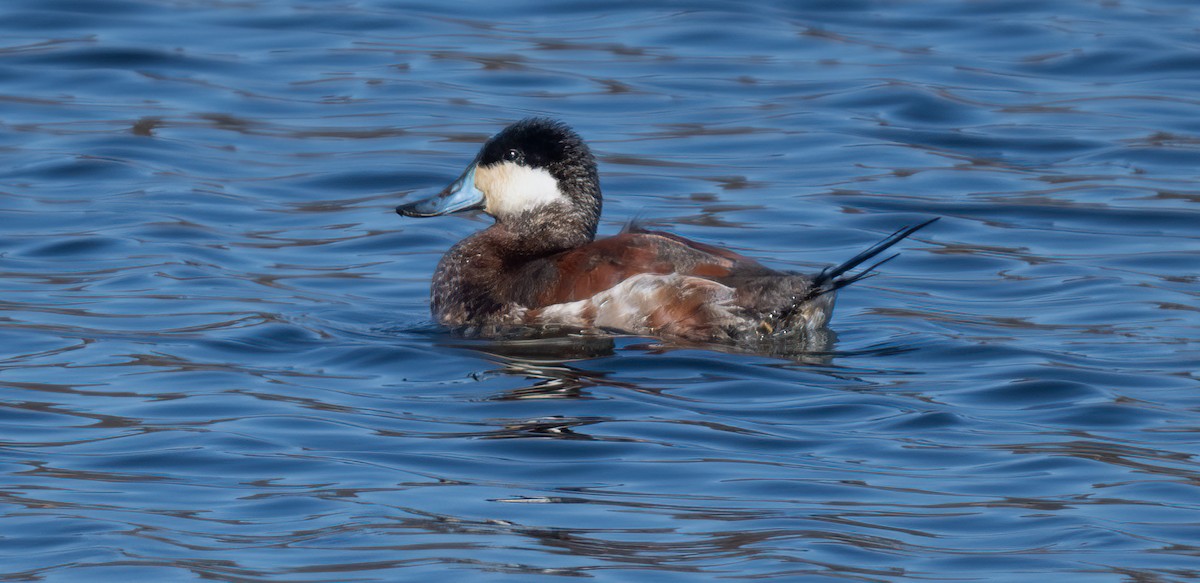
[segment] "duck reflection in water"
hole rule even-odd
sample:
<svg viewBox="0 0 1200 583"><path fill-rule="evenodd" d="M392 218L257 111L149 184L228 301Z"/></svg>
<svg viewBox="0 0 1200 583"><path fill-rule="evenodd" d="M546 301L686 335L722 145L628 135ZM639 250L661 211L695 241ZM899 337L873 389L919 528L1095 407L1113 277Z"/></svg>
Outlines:
<svg viewBox="0 0 1200 583"><path fill-rule="evenodd" d="M492 400L549 399L588 398L587 390L597 386L617 387L634 391L657 393L657 389L640 384L613 380L608 371L587 369L578 363L616 356L618 336L591 334L561 334L554 336L512 339L470 339L447 344L452 347L466 349L480 353L500 367L493 372L532 380L532 384L494 396ZM625 345L621 349L660 353L691 348L739 353L767 354L805 366L832 367L836 354L832 350L835 339L834 331L826 329L805 337L802 342L790 342L782 346L760 346L758 350L749 351L742 347L705 344L642 342ZM837 377L836 368L829 371Z"/></svg>
<svg viewBox="0 0 1200 583"><path fill-rule="evenodd" d="M479 209L494 218L496 223L455 244L440 261L431 286L431 311L439 323L470 335L502 336L514 329L571 329L593 332L613 331L677 341L737 345L754 350L807 341L825 334L837 291L866 277L895 254L853 272L935 219L899 230L845 262L813 274L777 271L732 251L663 232L632 226L614 237L595 240L602 204L597 165L587 145L568 126L556 121L534 118L514 123L486 142L460 178L436 196L397 207L397 212L408 217L426 217Z"/></svg>

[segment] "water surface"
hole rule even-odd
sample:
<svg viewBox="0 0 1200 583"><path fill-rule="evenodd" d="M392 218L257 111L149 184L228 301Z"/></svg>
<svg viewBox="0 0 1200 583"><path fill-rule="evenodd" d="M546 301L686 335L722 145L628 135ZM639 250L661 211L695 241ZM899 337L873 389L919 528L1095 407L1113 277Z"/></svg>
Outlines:
<svg viewBox="0 0 1200 583"><path fill-rule="evenodd" d="M796 580L906 581L1183 581L1200 575L1200 285L1200 10L1190 2L796 2L779 8L713 0L672 3L471 3L89 0L9 0L0 11L0 580L28 581L139 580L311 581ZM603 233L634 219L743 252L777 268L813 270L842 260L902 225L941 216L876 277L842 293L833 323L838 339L826 353L786 358L669 345L643 338L493 342L456 339L429 321L427 291L435 262L450 244L487 224L483 217L402 220L391 208L452 181L490 133L525 115L551 115L572 124L597 151L606 195Z"/></svg>

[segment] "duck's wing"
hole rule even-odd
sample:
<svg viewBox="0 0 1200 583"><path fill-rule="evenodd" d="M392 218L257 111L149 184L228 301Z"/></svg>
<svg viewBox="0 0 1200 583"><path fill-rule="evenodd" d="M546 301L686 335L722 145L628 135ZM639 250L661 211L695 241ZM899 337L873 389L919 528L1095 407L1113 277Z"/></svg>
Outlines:
<svg viewBox="0 0 1200 583"><path fill-rule="evenodd" d="M513 295L526 299L527 307L540 307L590 298L638 275L665 275L676 274L713 280L721 280L740 274L766 274L772 271L753 260L732 251L693 241L667 233L651 231L636 231L623 233L529 263L522 268L514 284L523 288Z"/></svg>
<svg viewBox="0 0 1200 583"><path fill-rule="evenodd" d="M851 276L850 271L861 266L932 221L913 226L902 229L843 263L814 275L777 272L735 252L658 231L628 232L527 263L509 281L506 297L513 298L517 319L528 324L613 329L635 334L669 336L708 342L818 330L828 321L836 290L869 276L881 261Z"/></svg>

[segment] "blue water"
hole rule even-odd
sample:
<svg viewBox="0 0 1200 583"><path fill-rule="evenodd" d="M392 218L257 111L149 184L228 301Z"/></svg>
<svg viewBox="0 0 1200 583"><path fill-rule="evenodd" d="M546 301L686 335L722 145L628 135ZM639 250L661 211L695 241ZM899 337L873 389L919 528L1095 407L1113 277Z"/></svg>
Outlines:
<svg viewBox="0 0 1200 583"><path fill-rule="evenodd" d="M683 581L718 580L1166 582L1200 577L1200 5L1190 1L795 2L781 8L742 2L532 2L5 0L0 22L0 579L16 581ZM644 338L493 342L455 338L431 323L426 293L435 262L452 243L487 224L482 215L421 220L396 217L393 206L433 192L460 174L482 140L515 119L534 114L562 118L590 141L601 162L607 234L634 218L701 241L728 246L778 268L812 270L843 260L902 225L938 215L943 219L900 246L904 255L840 296L831 351L788 358L679 347Z"/></svg>

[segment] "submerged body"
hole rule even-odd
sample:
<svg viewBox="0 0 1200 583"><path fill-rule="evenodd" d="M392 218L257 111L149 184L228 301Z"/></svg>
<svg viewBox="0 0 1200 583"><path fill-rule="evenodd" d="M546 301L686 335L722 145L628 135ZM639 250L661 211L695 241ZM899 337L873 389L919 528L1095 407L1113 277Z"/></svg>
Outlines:
<svg viewBox="0 0 1200 583"><path fill-rule="evenodd" d="M497 223L455 244L439 262L431 290L433 316L443 325L486 332L519 326L597 329L706 342L737 342L811 333L827 325L837 290L868 275L874 266L854 275L845 274L930 222L901 230L843 264L813 275L773 270L737 253L666 233L632 228L613 237L594 240L602 201L594 159L582 140L563 124L543 119L527 119L512 125L487 142L461 178L433 199L404 205L396 210L407 216L427 216L480 208L495 218Z"/></svg>

